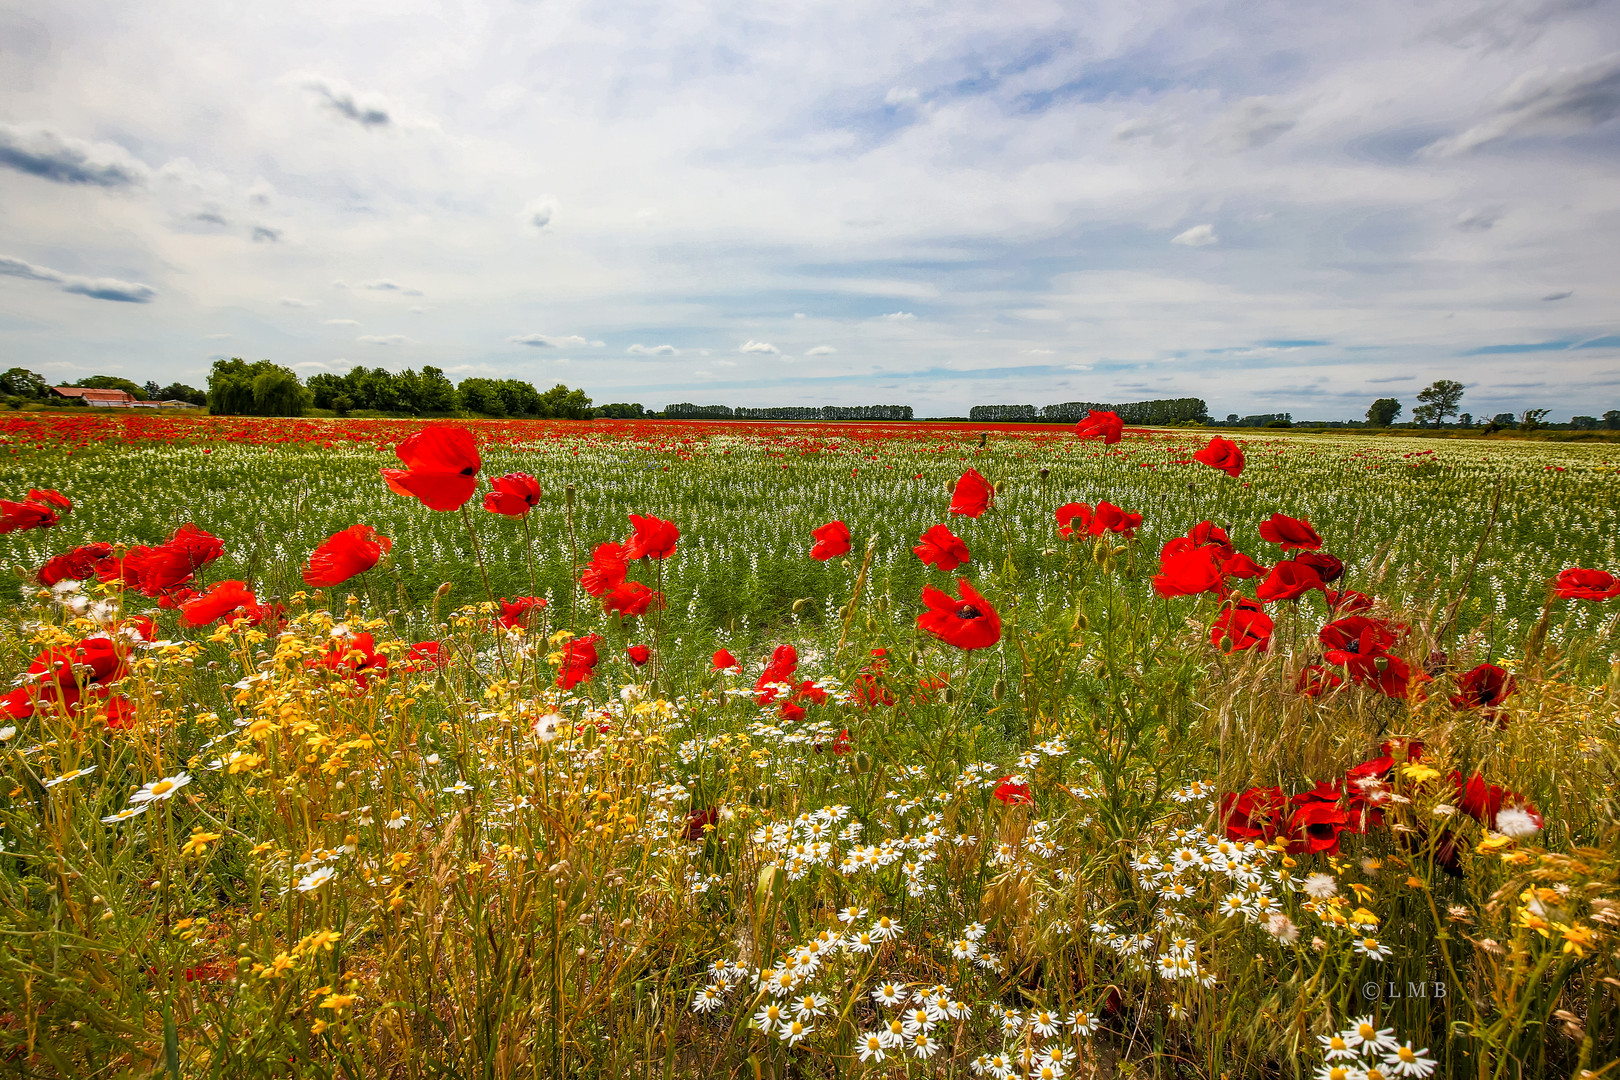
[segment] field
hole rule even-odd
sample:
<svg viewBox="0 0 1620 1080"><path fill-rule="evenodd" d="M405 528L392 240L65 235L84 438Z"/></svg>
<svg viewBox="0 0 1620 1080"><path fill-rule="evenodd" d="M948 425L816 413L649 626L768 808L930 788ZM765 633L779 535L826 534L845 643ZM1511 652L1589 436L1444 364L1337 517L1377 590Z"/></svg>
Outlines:
<svg viewBox="0 0 1620 1080"><path fill-rule="evenodd" d="M1198 461L1209 431L1129 431L1115 444L1054 426L476 422L477 491L462 509L429 509L468 479L436 458L385 485L415 422L70 416L0 418L0 499L55 490L73 503L55 523L0 535L19 588L0 600L0 655L14 687L0 716L0 1062L26 1076L762 1077L883 1076L1470 1077L1620 1075L1619 598L1551 587L1570 567L1620 573L1620 473L1615 445L1307 436L1245 437L1237 476ZM328 587L305 585L311 553L357 523L392 542L346 541ZM491 480L516 472L538 481L535 504L484 510ZM48 588L37 574L54 557L97 543L111 547ZM941 525L971 553L960 566L923 544Z"/></svg>

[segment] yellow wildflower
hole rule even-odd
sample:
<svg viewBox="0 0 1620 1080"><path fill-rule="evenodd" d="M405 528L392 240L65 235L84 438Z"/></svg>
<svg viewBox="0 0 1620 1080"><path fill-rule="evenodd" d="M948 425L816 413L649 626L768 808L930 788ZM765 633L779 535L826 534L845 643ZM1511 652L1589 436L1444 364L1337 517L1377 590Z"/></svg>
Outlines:
<svg viewBox="0 0 1620 1080"><path fill-rule="evenodd" d="M223 834L219 833L211 833L198 828L193 831L190 837L182 847L182 853L188 856L205 853L208 845L220 839Z"/></svg>

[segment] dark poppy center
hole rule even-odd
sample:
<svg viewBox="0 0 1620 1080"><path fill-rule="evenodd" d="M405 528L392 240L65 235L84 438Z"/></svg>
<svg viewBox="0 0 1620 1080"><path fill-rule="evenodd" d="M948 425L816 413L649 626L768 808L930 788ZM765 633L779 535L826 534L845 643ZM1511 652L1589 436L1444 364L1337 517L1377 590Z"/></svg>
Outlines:
<svg viewBox="0 0 1620 1080"><path fill-rule="evenodd" d="M976 607L970 604L964 604L957 609L955 613L959 619L970 620L984 617L982 613Z"/></svg>
<svg viewBox="0 0 1620 1080"><path fill-rule="evenodd" d="M473 466L467 466L458 474L465 477L472 477L476 476L477 468Z"/></svg>

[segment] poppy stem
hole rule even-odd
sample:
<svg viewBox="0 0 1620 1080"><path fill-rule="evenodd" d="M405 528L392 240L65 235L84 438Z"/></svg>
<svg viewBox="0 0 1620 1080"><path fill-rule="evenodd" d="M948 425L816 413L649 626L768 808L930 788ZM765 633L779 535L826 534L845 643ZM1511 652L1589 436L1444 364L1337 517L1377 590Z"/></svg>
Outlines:
<svg viewBox="0 0 1620 1080"><path fill-rule="evenodd" d="M580 572L578 550L574 522L574 507L576 490L574 484L566 484L564 490L567 527L569 538L571 563L570 586L570 603L568 629L573 630L574 626Z"/></svg>
<svg viewBox="0 0 1620 1080"><path fill-rule="evenodd" d="M488 597L492 604L497 602L492 589L483 557L471 516L463 504L461 512L471 540L476 562Z"/></svg>
<svg viewBox="0 0 1620 1080"><path fill-rule="evenodd" d="M522 517L525 534L525 553L530 585L529 596L537 596L537 589L532 546L532 537L529 514L525 513Z"/></svg>

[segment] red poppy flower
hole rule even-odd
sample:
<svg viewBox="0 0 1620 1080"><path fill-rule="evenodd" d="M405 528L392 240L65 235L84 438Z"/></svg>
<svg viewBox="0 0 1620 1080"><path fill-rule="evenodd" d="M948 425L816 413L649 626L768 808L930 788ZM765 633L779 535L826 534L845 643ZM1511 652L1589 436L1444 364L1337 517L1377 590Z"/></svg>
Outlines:
<svg viewBox="0 0 1620 1080"><path fill-rule="evenodd" d="M812 535L815 542L810 553L813 559L824 561L844 555L851 550L851 542L850 531L845 523L839 520L835 520L813 530Z"/></svg>
<svg viewBox="0 0 1620 1080"><path fill-rule="evenodd" d="M1223 593L1225 588L1215 549L1211 547L1188 548L1161 555L1161 571L1151 579L1154 589L1161 596L1172 597L1210 592Z"/></svg>
<svg viewBox="0 0 1620 1080"><path fill-rule="evenodd" d="M1233 840L1270 840L1276 835L1286 802L1280 787L1255 787L1240 793L1228 793L1222 797L1220 817L1227 838Z"/></svg>
<svg viewBox="0 0 1620 1080"><path fill-rule="evenodd" d="M26 682L0 699L0 714L13 719L22 719L34 715L38 702L43 701L65 710L78 710L85 692L106 694L105 686L121 679L127 674L124 652L109 637L87 638L70 648L49 649L37 655L26 670Z"/></svg>
<svg viewBox="0 0 1620 1080"><path fill-rule="evenodd" d="M1316 550L1322 546L1322 540L1308 521L1273 513L1268 520L1260 524L1259 532L1262 539L1280 545L1284 552L1296 549Z"/></svg>
<svg viewBox="0 0 1620 1080"><path fill-rule="evenodd" d="M219 620L254 614L258 605L254 594L243 581L226 580L218 582L204 593L182 603L179 608L181 621L185 626L196 627L211 624Z"/></svg>
<svg viewBox="0 0 1620 1080"><path fill-rule="evenodd" d="M485 494L484 510L508 516L519 517L526 516L541 500L541 487L533 476L521 473L510 473L491 480L491 491Z"/></svg>
<svg viewBox="0 0 1620 1080"><path fill-rule="evenodd" d="M369 632L361 632L346 639L340 638L333 641L326 652L316 663L332 671L353 677L358 687L363 690L368 687L370 677L387 678L388 656L376 651L374 639Z"/></svg>
<svg viewBox="0 0 1620 1080"><path fill-rule="evenodd" d="M603 598L603 608L605 612L617 611L628 617L643 615L650 609L663 607L663 597L661 593L652 590L640 582L628 581L616 587Z"/></svg>
<svg viewBox="0 0 1620 1080"><path fill-rule="evenodd" d="M128 730L133 728L136 720L136 711L132 701L124 695L110 695L106 702L105 716L107 727L114 730Z"/></svg>
<svg viewBox="0 0 1620 1080"><path fill-rule="evenodd" d="M1117 506L1106 501L1102 501L1097 505L1088 530L1093 535L1100 535L1105 532L1112 532L1131 537L1141 525L1143 520L1140 514L1127 513Z"/></svg>
<svg viewBox="0 0 1620 1080"><path fill-rule="evenodd" d="M992 646L1001 639L1001 626L999 615L984 597L965 579L958 579L959 600L931 586L924 586L922 601L928 610L918 617L917 624L920 629L957 648L971 650Z"/></svg>
<svg viewBox="0 0 1620 1080"><path fill-rule="evenodd" d="M1483 709L1491 712L1516 690L1516 679L1504 669L1494 664L1485 663L1477 666L1460 677L1457 684L1458 692L1449 699L1453 707L1462 710Z"/></svg>
<svg viewBox="0 0 1620 1080"><path fill-rule="evenodd" d="M48 587L64 580L85 580L96 575L97 564L112 555L112 545L105 543L95 543L78 547L69 552L55 556L46 562L36 574L36 579L40 584Z"/></svg>
<svg viewBox="0 0 1620 1080"><path fill-rule="evenodd" d="M970 561L970 554L965 542L955 535L942 523L931 527L920 536L918 544L913 547L913 551L923 563L937 566L940 570L948 572Z"/></svg>
<svg viewBox="0 0 1620 1080"><path fill-rule="evenodd" d="M1091 411L1076 425L1076 436L1081 439L1100 439L1110 446L1121 441L1124 427L1122 419L1113 411Z"/></svg>
<svg viewBox="0 0 1620 1080"><path fill-rule="evenodd" d="M356 524L334 534L313 552L303 573L303 582L312 587L330 587L339 585L373 568L384 553L391 549L392 542L390 538L378 535L374 528L363 524Z"/></svg>
<svg viewBox="0 0 1620 1080"><path fill-rule="evenodd" d="M114 634L129 639L149 642L157 640L157 629L155 621L148 616L138 615L120 620L114 627Z"/></svg>
<svg viewBox="0 0 1620 1080"><path fill-rule="evenodd" d="M779 709L779 716L782 721L795 722L805 719L808 711L791 700L783 702Z"/></svg>
<svg viewBox="0 0 1620 1080"><path fill-rule="evenodd" d="M580 682L589 681L599 660L596 647L602 640L595 633L584 637L572 639L563 645L563 660L556 685L565 690L570 689Z"/></svg>
<svg viewBox="0 0 1620 1080"><path fill-rule="evenodd" d="M1226 604L1210 629L1210 643L1228 653L1256 648L1262 652L1268 650L1274 626L1272 619L1264 613L1259 603L1246 597L1237 596Z"/></svg>
<svg viewBox="0 0 1620 1080"><path fill-rule="evenodd" d="M706 833L717 827L718 817L718 810L711 807L692 811L688 818L682 834L684 839L688 841L699 841L704 839Z"/></svg>
<svg viewBox="0 0 1620 1080"><path fill-rule="evenodd" d="M1296 561L1286 560L1275 565L1267 577L1256 589L1256 597L1268 602L1297 599L1312 590L1323 590L1322 582L1313 569Z"/></svg>
<svg viewBox="0 0 1620 1080"><path fill-rule="evenodd" d="M627 647L626 652L628 659L637 667L645 665L650 658L650 648L644 645L638 644Z"/></svg>
<svg viewBox="0 0 1620 1080"><path fill-rule="evenodd" d="M72 511L73 503L67 496L54 489L30 489L27 496L27 500L53 508L61 514L66 514Z"/></svg>
<svg viewBox="0 0 1620 1080"><path fill-rule="evenodd" d="M1218 436L1211 438L1209 444L1193 456L1195 460L1217 470L1222 471L1235 478L1243 471L1245 460L1242 450L1234 443Z"/></svg>
<svg viewBox="0 0 1620 1080"><path fill-rule="evenodd" d="M1497 817L1505 806L1515 806L1526 811L1539 829L1544 821L1538 810L1520 794L1494 784L1486 784L1481 774L1475 773L1464 785L1459 772L1453 771L1450 776L1456 803L1461 810L1487 827L1494 829Z"/></svg>
<svg viewBox="0 0 1620 1080"><path fill-rule="evenodd" d="M419 499L429 510L450 511L459 509L475 494L481 462L473 435L468 429L453 425L436 425L421 430L398 445L396 454L406 467L402 470L384 469L380 471L392 491Z"/></svg>
<svg viewBox="0 0 1620 1080"><path fill-rule="evenodd" d="M536 613L547 605L546 599L529 596L523 596L510 600L503 598L499 601L500 613L497 619L500 626L510 629L520 627L532 630Z"/></svg>
<svg viewBox="0 0 1620 1080"><path fill-rule="evenodd" d="M1332 613L1336 615L1372 609L1374 603L1373 598L1363 593L1352 590L1324 590L1324 596Z"/></svg>
<svg viewBox="0 0 1620 1080"><path fill-rule="evenodd" d="M768 704L776 698L777 692L774 688L775 684L790 683L793 675L797 669L797 651L792 645L784 644L777 647L756 681L755 688L759 692L757 700L761 704Z"/></svg>
<svg viewBox="0 0 1620 1080"><path fill-rule="evenodd" d="M1301 670L1295 684L1295 691L1307 697L1318 698L1343 684L1343 678L1323 665L1312 664Z"/></svg>
<svg viewBox="0 0 1620 1080"><path fill-rule="evenodd" d="M949 509L950 514L976 518L983 514L991 504L993 495L993 488L985 478L974 469L968 469L959 479L954 489Z"/></svg>
<svg viewBox="0 0 1620 1080"><path fill-rule="evenodd" d="M1610 573L1596 569L1570 568L1560 572L1554 582L1555 593L1559 598L1604 601L1620 595L1620 580ZM0 527L0 532L9 531ZM1 503L0 506L10 505Z"/></svg>
<svg viewBox="0 0 1620 1080"><path fill-rule="evenodd" d="M1189 530L1186 537L1194 547L1215 546L1228 553L1234 551L1227 532L1221 527L1206 520L1198 523Z"/></svg>
<svg viewBox="0 0 1620 1080"><path fill-rule="evenodd" d="M1341 834L1350 824L1350 817L1332 803L1309 798L1301 802L1301 796L1294 796L1296 806L1285 820L1279 832L1288 840L1287 851L1291 854L1338 854Z"/></svg>
<svg viewBox="0 0 1620 1080"><path fill-rule="evenodd" d="M442 652L439 641L426 641L413 644L410 652L400 666L401 671L411 673L436 670L447 666L449 657Z"/></svg>
<svg viewBox="0 0 1620 1080"><path fill-rule="evenodd" d="M1332 583L1342 577L1345 569L1343 563L1336 556L1324 551L1301 551L1294 556L1294 561L1313 569L1324 584Z"/></svg>
<svg viewBox="0 0 1620 1080"><path fill-rule="evenodd" d="M1330 663L1343 667L1353 682L1373 686L1388 697L1403 698L1408 696L1412 677L1409 665L1401 658L1381 653L1366 655L1340 650L1331 650L1325 654L1325 659Z"/></svg>
<svg viewBox="0 0 1620 1080"><path fill-rule="evenodd" d="M680 533L678 528L671 522L654 517L632 514L628 516L633 526L633 535L625 541L624 556L627 561L636 561L643 558L664 559L670 556L675 550Z"/></svg>
<svg viewBox="0 0 1620 1080"><path fill-rule="evenodd" d="M1055 513L1060 536L1067 537L1076 534L1086 534L1090 528L1092 513L1092 508L1089 504L1077 502L1069 502L1058 508Z"/></svg>
<svg viewBox="0 0 1620 1080"><path fill-rule="evenodd" d="M30 500L16 502L8 500L0 500L0 534L7 534L16 531L26 531L34 528L54 526L59 520L59 515L47 505Z"/></svg>
<svg viewBox="0 0 1620 1080"><path fill-rule="evenodd" d="M841 731L832 744L832 751L834 755L841 756L849 753L852 749L852 742L847 727Z"/></svg>
<svg viewBox="0 0 1620 1080"><path fill-rule="evenodd" d="M1358 615L1351 615L1328 623L1321 628L1318 635L1319 641L1325 648L1367 655L1383 652L1393 645L1405 630L1404 626Z"/></svg>
<svg viewBox="0 0 1620 1080"><path fill-rule="evenodd" d="M1012 776L1002 777L992 793L996 799L1009 806L1018 805L1033 805L1033 800L1028 782L1015 782Z"/></svg>
<svg viewBox="0 0 1620 1080"><path fill-rule="evenodd" d="M712 662L713 669L718 671L738 668L738 663L732 654L726 649L717 649L713 655Z"/></svg>
<svg viewBox="0 0 1620 1080"><path fill-rule="evenodd" d="M1220 557L1219 562L1222 575L1245 579L1266 576L1268 569L1243 553L1234 551L1230 554Z"/></svg>
<svg viewBox="0 0 1620 1080"><path fill-rule="evenodd" d="M600 597L612 591L626 580L628 568L623 546L615 541L596 546L591 562L581 573L581 584L592 597Z"/></svg>

